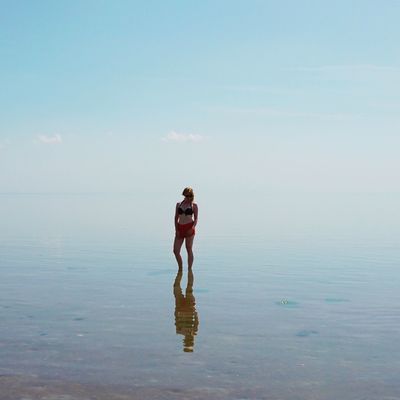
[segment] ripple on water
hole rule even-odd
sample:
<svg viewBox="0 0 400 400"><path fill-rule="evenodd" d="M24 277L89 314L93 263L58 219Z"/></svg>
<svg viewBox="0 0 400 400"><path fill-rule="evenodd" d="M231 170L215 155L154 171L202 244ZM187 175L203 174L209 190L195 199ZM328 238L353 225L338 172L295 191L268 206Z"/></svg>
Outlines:
<svg viewBox="0 0 400 400"><path fill-rule="evenodd" d="M295 308L299 306L299 303L295 301L286 299L282 299L279 301L275 302L276 305L285 307L286 308Z"/></svg>
<svg viewBox="0 0 400 400"><path fill-rule="evenodd" d="M305 329L307 330L301 330L296 333L296 336L299 337L309 337L315 335L317 335L319 332L315 330L309 330Z"/></svg>
<svg viewBox="0 0 400 400"><path fill-rule="evenodd" d="M325 302L330 303L339 303L350 302L350 300L345 298L327 298L326 297Z"/></svg>

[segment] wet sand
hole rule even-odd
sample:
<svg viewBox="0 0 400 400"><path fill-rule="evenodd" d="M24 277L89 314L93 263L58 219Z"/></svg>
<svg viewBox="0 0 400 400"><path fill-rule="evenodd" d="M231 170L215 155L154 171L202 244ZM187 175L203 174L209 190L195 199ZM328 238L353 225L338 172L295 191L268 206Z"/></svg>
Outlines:
<svg viewBox="0 0 400 400"><path fill-rule="evenodd" d="M0 376L0 400L100 400L179 400L183 399L198 400L213 399L217 400L236 399L240 398L245 399L278 399L278 397L264 396L255 393L251 390L233 390L218 388L209 388L186 390L170 388L137 387L133 388L109 385L100 385L69 382L64 382L56 380L43 380L36 377L16 376Z"/></svg>
<svg viewBox="0 0 400 400"><path fill-rule="evenodd" d="M110 400L163 399L179 399L184 398L201 399L209 397L216 398L225 398L226 392L222 397L215 393L197 393L177 390L154 388L132 388L96 385L92 384L85 384L69 382L63 382L55 380L42 380L33 377L11 376L2 376L0 379L0 387L1 389L0 400L86 400L90 399L103 400Z"/></svg>
<svg viewBox="0 0 400 400"><path fill-rule="evenodd" d="M304 381L296 386L271 384L271 390L266 390L265 387L237 389L209 387L189 389L185 389L166 387L129 387L118 385L104 385L87 383L67 382L56 380L46 380L32 376L10 376L2 375L0 379L0 400L246 400L336 400L340 398L346 400L398 400L399 387L397 383L384 387L375 385L374 381L353 382L351 386L345 385L341 387L325 382L321 386L321 382Z"/></svg>

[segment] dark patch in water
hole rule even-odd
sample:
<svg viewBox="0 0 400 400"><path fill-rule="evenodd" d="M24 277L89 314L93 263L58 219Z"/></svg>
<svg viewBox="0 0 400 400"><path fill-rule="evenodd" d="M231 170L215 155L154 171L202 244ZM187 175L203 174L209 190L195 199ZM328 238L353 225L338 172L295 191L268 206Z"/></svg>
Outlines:
<svg viewBox="0 0 400 400"><path fill-rule="evenodd" d="M307 337L318 334L318 331L312 330L302 330L296 333L297 338L298 337Z"/></svg>
<svg viewBox="0 0 400 400"><path fill-rule="evenodd" d="M338 303L347 302L351 301L349 299L337 298L327 298L326 297L325 302L330 303Z"/></svg>
<svg viewBox="0 0 400 400"><path fill-rule="evenodd" d="M85 320L85 318L79 317L72 319L75 321L81 321Z"/></svg>
<svg viewBox="0 0 400 400"><path fill-rule="evenodd" d="M89 269L86 267L73 266L69 266L65 268L69 271L86 271Z"/></svg>

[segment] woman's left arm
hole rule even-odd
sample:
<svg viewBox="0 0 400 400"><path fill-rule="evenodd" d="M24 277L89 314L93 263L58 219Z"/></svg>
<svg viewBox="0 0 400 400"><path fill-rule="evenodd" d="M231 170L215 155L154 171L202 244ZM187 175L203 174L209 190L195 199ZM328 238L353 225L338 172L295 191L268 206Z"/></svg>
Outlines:
<svg viewBox="0 0 400 400"><path fill-rule="evenodd" d="M193 226L194 228L197 224L198 216L198 208L197 204L193 204L193 210L194 218L194 222Z"/></svg>

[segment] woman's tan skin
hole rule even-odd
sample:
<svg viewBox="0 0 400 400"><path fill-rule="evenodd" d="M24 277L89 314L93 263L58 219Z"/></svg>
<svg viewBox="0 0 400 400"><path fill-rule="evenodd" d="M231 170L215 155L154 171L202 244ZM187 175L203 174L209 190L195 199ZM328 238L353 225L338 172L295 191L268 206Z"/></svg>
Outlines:
<svg viewBox="0 0 400 400"><path fill-rule="evenodd" d="M183 261L180 252L182 245L185 240L185 245L188 255L188 268L191 269L193 264L194 259L192 247L193 246L194 234L192 236L184 238L180 237L178 231L178 224L185 224L189 223L193 221L193 229L196 226L198 217L198 208L197 204L193 202L193 195L186 195L184 201L176 204L174 221L175 225L175 238L173 247L173 251L177 261L179 269L180 271L183 267ZM183 214L179 215L178 210L179 206L185 209L191 206L193 210L193 215L187 215Z"/></svg>

